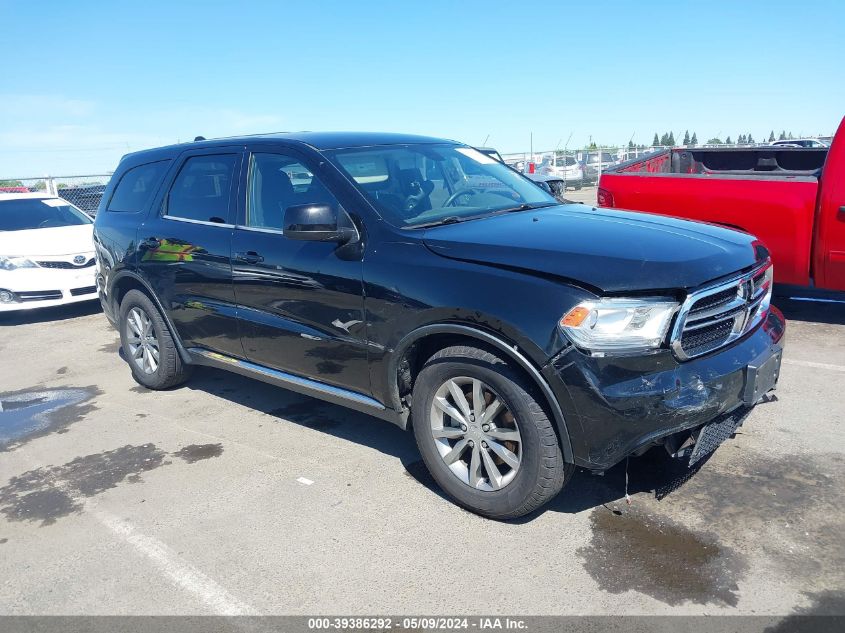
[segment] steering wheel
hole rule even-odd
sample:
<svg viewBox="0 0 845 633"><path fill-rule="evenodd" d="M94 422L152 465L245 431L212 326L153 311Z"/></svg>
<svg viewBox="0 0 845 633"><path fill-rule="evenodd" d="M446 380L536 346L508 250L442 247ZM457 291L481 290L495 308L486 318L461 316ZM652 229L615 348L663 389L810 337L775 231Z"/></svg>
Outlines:
<svg viewBox="0 0 845 633"><path fill-rule="evenodd" d="M456 201L461 197L467 195L477 195L483 192L482 190L475 188L466 188L455 192L445 201L443 207L453 206Z"/></svg>

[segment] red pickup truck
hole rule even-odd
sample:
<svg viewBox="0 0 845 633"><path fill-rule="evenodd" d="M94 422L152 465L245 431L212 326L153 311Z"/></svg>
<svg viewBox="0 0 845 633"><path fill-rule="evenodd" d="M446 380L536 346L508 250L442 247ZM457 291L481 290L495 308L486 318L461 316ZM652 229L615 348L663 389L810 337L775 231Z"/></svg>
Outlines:
<svg viewBox="0 0 845 633"><path fill-rule="evenodd" d="M843 118L830 148L794 148L771 146L729 149L715 148L675 148L655 153L613 167L602 173L597 197L599 206L636 210L719 224L754 234L767 246L774 261L775 282L845 291L845 122Z"/></svg>

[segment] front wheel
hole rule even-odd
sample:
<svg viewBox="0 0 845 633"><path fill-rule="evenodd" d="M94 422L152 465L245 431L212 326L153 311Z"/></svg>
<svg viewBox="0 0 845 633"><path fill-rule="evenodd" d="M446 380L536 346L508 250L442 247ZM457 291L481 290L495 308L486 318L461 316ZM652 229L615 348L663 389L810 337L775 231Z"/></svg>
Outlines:
<svg viewBox="0 0 845 633"><path fill-rule="evenodd" d="M191 367L184 365L179 355L174 341L160 312L146 294L137 290L130 290L120 303L119 321L122 349L136 381L147 388L156 390L165 389L181 384L189 377Z"/></svg>
<svg viewBox="0 0 845 633"><path fill-rule="evenodd" d="M515 518L529 513L551 500L561 490L575 468L564 462L556 433L544 410L535 398L533 384L492 352L474 347L456 346L439 351L425 363L414 385L412 413L415 437L426 466L442 489L461 506L488 517L499 519Z"/></svg>

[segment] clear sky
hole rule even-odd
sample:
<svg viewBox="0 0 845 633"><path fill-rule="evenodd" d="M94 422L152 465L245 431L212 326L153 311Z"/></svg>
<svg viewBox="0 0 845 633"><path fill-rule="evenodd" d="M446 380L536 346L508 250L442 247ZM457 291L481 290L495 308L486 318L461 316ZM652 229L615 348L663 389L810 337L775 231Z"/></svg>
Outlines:
<svg viewBox="0 0 845 633"><path fill-rule="evenodd" d="M735 1L539 2L453 0L331 1L185 1L85 2L0 0L0 59L4 60L0 89L0 178L110 172L124 152L194 138L269 131L346 129L411 132L494 146L503 152L527 151L532 131L535 150L562 147L571 134L570 148L589 142L650 144L655 132L673 131L678 141L686 128L702 139L750 132L759 141L773 129L807 135L833 132L845 112L845 1Z"/></svg>

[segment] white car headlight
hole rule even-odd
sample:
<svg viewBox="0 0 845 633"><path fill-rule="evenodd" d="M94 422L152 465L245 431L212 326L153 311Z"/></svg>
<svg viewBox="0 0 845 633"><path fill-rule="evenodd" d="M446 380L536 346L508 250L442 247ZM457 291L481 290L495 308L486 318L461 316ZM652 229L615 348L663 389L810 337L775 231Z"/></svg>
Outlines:
<svg viewBox="0 0 845 633"><path fill-rule="evenodd" d="M561 318L560 325L576 346L598 355L606 353L627 353L646 352L657 349L664 341L672 318L679 306L677 302L667 299L602 298L594 301L587 301L577 305Z"/></svg>
<svg viewBox="0 0 845 633"><path fill-rule="evenodd" d="M13 256L6 256L0 255L0 270L5 270L9 271L21 268L33 268L37 267L35 263L25 257Z"/></svg>

